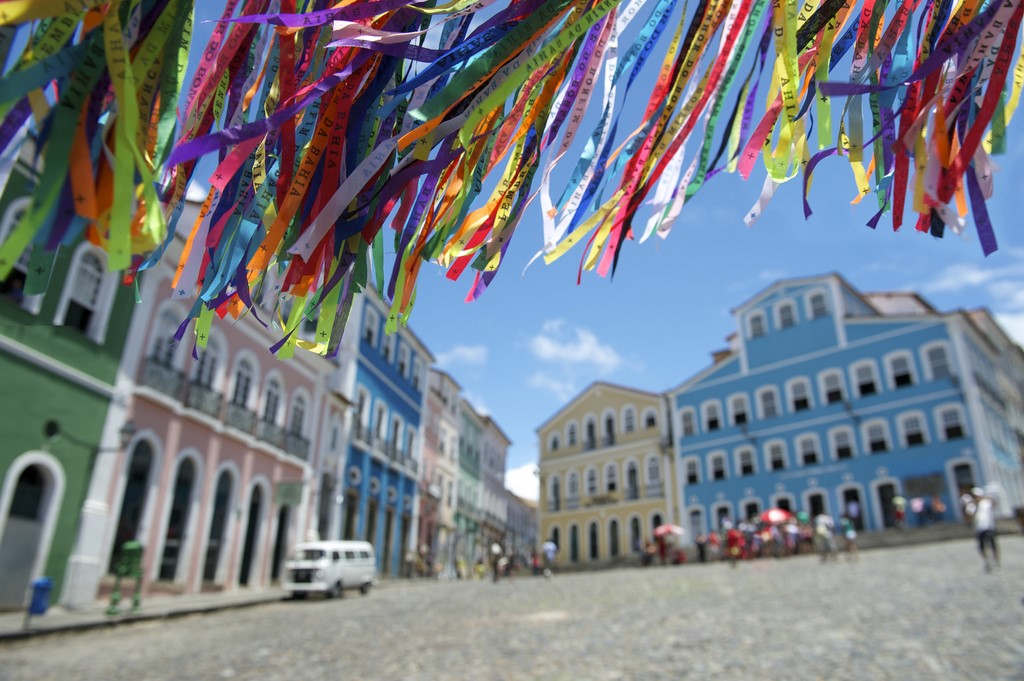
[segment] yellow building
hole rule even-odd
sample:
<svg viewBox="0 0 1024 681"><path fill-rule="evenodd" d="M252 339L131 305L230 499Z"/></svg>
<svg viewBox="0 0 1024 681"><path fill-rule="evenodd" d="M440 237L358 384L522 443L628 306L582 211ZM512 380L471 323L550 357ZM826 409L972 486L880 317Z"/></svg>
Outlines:
<svg viewBox="0 0 1024 681"><path fill-rule="evenodd" d="M653 527L676 520L676 479L671 454L669 424L663 395L596 381L537 429L540 452L540 501L538 511L541 541L552 539L558 547L557 565L606 565L638 559L638 547L652 536Z"/></svg>

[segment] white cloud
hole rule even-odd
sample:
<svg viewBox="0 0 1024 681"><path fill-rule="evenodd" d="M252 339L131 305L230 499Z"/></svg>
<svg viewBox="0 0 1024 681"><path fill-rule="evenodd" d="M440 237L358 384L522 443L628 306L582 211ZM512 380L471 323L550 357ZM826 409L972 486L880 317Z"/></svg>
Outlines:
<svg viewBox="0 0 1024 681"><path fill-rule="evenodd" d="M543 361L567 364L592 364L602 373L611 373L621 365L622 359L613 347L601 343L595 334L588 329L572 326L564 320L550 320L544 323L541 332L529 340L529 348L534 355Z"/></svg>
<svg viewBox="0 0 1024 681"><path fill-rule="evenodd" d="M973 264L956 264L947 267L923 287L925 292L929 293L953 291L961 291L966 288L984 285L997 279L1001 274L1000 270L978 266Z"/></svg>
<svg viewBox="0 0 1024 681"><path fill-rule="evenodd" d="M488 355L488 348L483 345L475 345L471 346L463 345L458 345L447 351L438 354L436 358L436 363L439 367L446 368L456 365L460 365L481 366L487 363Z"/></svg>
<svg viewBox="0 0 1024 681"><path fill-rule="evenodd" d="M1012 313L996 314L995 317L1000 325L1015 343L1024 347L1024 312L1017 313Z"/></svg>
<svg viewBox="0 0 1024 681"><path fill-rule="evenodd" d="M539 500L539 479L535 472L537 468L536 464L530 463L506 471L505 476L505 488L521 498L535 501Z"/></svg>
<svg viewBox="0 0 1024 681"><path fill-rule="evenodd" d="M571 379L560 380L550 375L542 373L535 373L529 377L527 381L528 385L537 389L554 394L559 400L563 402L567 401L571 398L578 392L574 381Z"/></svg>

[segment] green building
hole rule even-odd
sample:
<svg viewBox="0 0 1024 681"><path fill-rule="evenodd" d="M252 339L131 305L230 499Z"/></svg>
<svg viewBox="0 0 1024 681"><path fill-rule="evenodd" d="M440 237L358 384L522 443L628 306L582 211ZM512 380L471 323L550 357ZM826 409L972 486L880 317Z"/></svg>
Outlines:
<svg viewBox="0 0 1024 681"><path fill-rule="evenodd" d="M0 530L0 609L22 609L34 579L43 576L53 579L51 602L70 603L76 573L101 569L94 561L76 558L88 536L80 530L89 525L88 513L99 518L98 532L106 531L106 511L101 503L86 502L93 470L100 458L116 450L127 432L115 385L134 304L133 288L121 285L118 273L107 273L105 252L77 237L73 245L59 248L55 258L47 258L41 247L33 258L31 246L0 282ZM0 245L8 238L28 208L37 173L21 159L32 158L27 148L5 180L0 176Z"/></svg>

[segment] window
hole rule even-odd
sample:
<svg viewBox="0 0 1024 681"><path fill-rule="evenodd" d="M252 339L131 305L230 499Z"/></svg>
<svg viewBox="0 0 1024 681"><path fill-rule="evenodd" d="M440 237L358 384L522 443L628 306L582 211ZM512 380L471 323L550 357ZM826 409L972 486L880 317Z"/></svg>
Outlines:
<svg viewBox="0 0 1024 681"><path fill-rule="evenodd" d="M695 434L695 415L692 409L686 409L681 414L682 428L683 436L691 436Z"/></svg>
<svg viewBox="0 0 1024 681"><path fill-rule="evenodd" d="M750 338L758 338L764 336L766 332L764 315L759 312L755 312L749 318Z"/></svg>
<svg viewBox="0 0 1024 681"><path fill-rule="evenodd" d="M842 385L842 380L840 374L832 371L831 373L825 374L822 380L824 393L827 404L832 404L844 401Z"/></svg>
<svg viewBox="0 0 1024 681"><path fill-rule="evenodd" d="M861 364L856 367L855 372L855 380L857 387L859 396L867 396L876 394L877 390L874 367L869 364Z"/></svg>
<svg viewBox="0 0 1024 681"><path fill-rule="evenodd" d="M577 428L575 423L569 425L567 431L567 442L568 446L573 447L577 445Z"/></svg>
<svg viewBox="0 0 1024 681"><path fill-rule="evenodd" d="M567 494L568 498L573 499L578 497L579 493L578 476L575 472L570 472L567 478Z"/></svg>
<svg viewBox="0 0 1024 681"><path fill-rule="evenodd" d="M942 345L930 347L926 353L926 357L932 380L939 380L951 377L951 370L948 356L946 348Z"/></svg>
<svg viewBox="0 0 1024 681"><path fill-rule="evenodd" d="M725 467L725 457L722 455L715 455L711 457L711 463L712 479L716 481L724 480L726 476Z"/></svg>
<svg viewBox="0 0 1024 681"><path fill-rule="evenodd" d="M278 413L281 390L279 383L275 379L271 379L267 384L263 415L263 420L268 423L276 423Z"/></svg>
<svg viewBox="0 0 1024 681"><path fill-rule="evenodd" d="M155 330L153 341L153 348L150 356L152 361L159 365L170 368L174 366L175 349L177 344L174 337L178 324L177 315L169 309L165 309L161 314L159 322Z"/></svg>
<svg viewBox="0 0 1024 681"><path fill-rule="evenodd" d="M67 280L62 309L54 323L77 329L94 341L100 342L105 331L106 321L103 308L106 291L104 286L105 272L103 261L99 253L90 246L79 252L75 262L72 266Z"/></svg>
<svg viewBox="0 0 1024 681"><path fill-rule="evenodd" d="M557 475L551 477L549 489L549 509L552 511L556 511L560 510L560 481Z"/></svg>
<svg viewBox="0 0 1024 681"><path fill-rule="evenodd" d="M591 468L586 471L586 490L588 495L592 495L597 494L598 489L597 472L595 468Z"/></svg>
<svg viewBox="0 0 1024 681"><path fill-rule="evenodd" d="M775 388L768 388L763 390L759 393L759 397L761 408L761 414L762 418L771 418L778 415L778 400Z"/></svg>
<svg viewBox="0 0 1024 681"><path fill-rule="evenodd" d="M216 377L220 356L220 352L219 345L211 339L206 348L200 351L199 358L195 366L193 382L200 386L212 389Z"/></svg>
<svg viewBox="0 0 1024 681"><path fill-rule="evenodd" d="M816 439L812 437L804 437L799 440L798 447L803 465L812 465L818 463L819 459Z"/></svg>
<svg viewBox="0 0 1024 681"><path fill-rule="evenodd" d="M584 423L585 436L584 443L584 449L590 450L596 448L597 443L596 432L596 425L593 419L589 418Z"/></svg>
<svg viewBox="0 0 1024 681"><path fill-rule="evenodd" d="M419 390L423 380L422 377L422 366L419 357L414 355L412 361L411 378L414 390Z"/></svg>
<svg viewBox="0 0 1024 681"><path fill-rule="evenodd" d="M617 488L617 476L615 464L609 464L606 468L605 472L606 484L606 492L614 492Z"/></svg>
<svg viewBox="0 0 1024 681"><path fill-rule="evenodd" d="M364 316L364 321L363 340L372 347L376 347L377 339L377 330L379 322L379 318L376 311L368 308Z"/></svg>
<svg viewBox="0 0 1024 681"><path fill-rule="evenodd" d="M28 307L28 299L34 296L25 296L24 289L28 277L31 246L22 253L6 278L0 282L0 295L14 302L22 307ZM31 204L31 198L25 197L11 202L0 220L0 244L5 243L13 230L18 225Z"/></svg>
<svg viewBox="0 0 1024 681"><path fill-rule="evenodd" d="M399 374L403 377L407 377L407 370L409 367L409 348L403 344L399 349L398 360L398 364L397 366Z"/></svg>
<svg viewBox="0 0 1024 681"><path fill-rule="evenodd" d="M964 429L962 424L961 413L959 409L955 408L947 408L940 411L940 421L943 434L945 439L958 439L964 437Z"/></svg>
<svg viewBox="0 0 1024 681"><path fill-rule="evenodd" d="M768 446L769 468L773 471L785 470L785 454L783 446L781 443L774 443Z"/></svg>
<svg viewBox="0 0 1024 681"><path fill-rule="evenodd" d="M549 448L552 451L557 451L559 448L559 439L557 434L553 434L550 439Z"/></svg>
<svg viewBox="0 0 1024 681"><path fill-rule="evenodd" d="M867 425L866 430L870 453L878 453L888 451L889 447L886 429L883 423L878 422Z"/></svg>
<svg viewBox="0 0 1024 681"><path fill-rule="evenodd" d="M812 319L817 319L827 315L826 299L824 294L816 293L811 295L809 299L810 309L810 315Z"/></svg>
<svg viewBox="0 0 1024 681"><path fill-rule="evenodd" d="M290 423L290 432L301 435L304 431L304 424L306 412L306 399L301 395L297 395L294 400L292 408Z"/></svg>
<svg viewBox="0 0 1024 681"><path fill-rule="evenodd" d="M738 466L742 476L749 476L755 474L754 455L753 450L749 449L740 450L738 457Z"/></svg>
<svg viewBox="0 0 1024 681"><path fill-rule="evenodd" d="M715 402L704 405L706 430L713 431L720 429L720 422L719 407Z"/></svg>
<svg viewBox="0 0 1024 681"><path fill-rule="evenodd" d="M833 450L835 458L841 460L852 458L853 454L852 435L850 431L844 428L833 431L832 438Z"/></svg>
<svg viewBox="0 0 1024 681"><path fill-rule="evenodd" d="M653 483L660 482L660 467L658 459L652 455L647 462L647 472L648 482Z"/></svg>
<svg viewBox="0 0 1024 681"><path fill-rule="evenodd" d="M778 319L780 328L784 329L794 326L796 322L795 314L795 310L792 304L786 303L779 306L778 311Z"/></svg>
<svg viewBox="0 0 1024 681"><path fill-rule="evenodd" d="M688 460L685 468L686 472L686 478L687 484L695 484L700 483L698 463L694 460Z"/></svg>
<svg viewBox="0 0 1024 681"><path fill-rule="evenodd" d="M610 413L605 416L604 433L604 446L612 446L615 442L615 420L614 413Z"/></svg>
<svg viewBox="0 0 1024 681"><path fill-rule="evenodd" d="M748 420L747 411L747 398L741 395L733 397L730 401L734 424L739 425L745 424Z"/></svg>
<svg viewBox="0 0 1024 681"><path fill-rule="evenodd" d="M805 380L794 381L791 385L791 393L793 410L799 412L810 408L809 386Z"/></svg>
<svg viewBox="0 0 1024 681"><path fill-rule="evenodd" d="M901 420L901 427L904 437L905 446L908 447L921 445L925 443L925 438L921 416L915 414L904 416Z"/></svg>
<svg viewBox="0 0 1024 681"><path fill-rule="evenodd" d="M384 337L382 352L382 356L385 362L390 363L394 352L396 341L396 334L392 333Z"/></svg>
<svg viewBox="0 0 1024 681"><path fill-rule="evenodd" d="M623 419L624 421L624 431L628 433L634 432L635 428L635 411L631 408L625 408Z"/></svg>
<svg viewBox="0 0 1024 681"><path fill-rule="evenodd" d="M911 371L909 358L905 355L898 355L889 359L889 369L892 382L896 389L913 385L913 380Z"/></svg>
<svg viewBox="0 0 1024 681"><path fill-rule="evenodd" d="M657 418L655 413L652 409L645 412L644 419L646 429L652 429L657 427Z"/></svg>
<svg viewBox="0 0 1024 681"><path fill-rule="evenodd" d="M237 406L245 407L248 403L253 375L253 370L251 362L247 359L241 359L236 368L234 389L231 400L231 403Z"/></svg>

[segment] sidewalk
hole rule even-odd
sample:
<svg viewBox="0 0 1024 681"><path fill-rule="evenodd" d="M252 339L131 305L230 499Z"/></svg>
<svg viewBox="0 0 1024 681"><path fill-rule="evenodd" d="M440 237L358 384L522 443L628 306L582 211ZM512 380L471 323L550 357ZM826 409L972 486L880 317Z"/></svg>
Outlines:
<svg viewBox="0 0 1024 681"><path fill-rule="evenodd" d="M46 614L32 617L25 628L25 611L0 612L0 643L43 635L79 630L116 626L149 620L178 617L196 613L248 607L282 600L286 595L278 588L269 588L261 590L237 590L233 592L154 597L142 601L138 612L131 612L132 604L130 594L120 602L121 615L106 615L108 602L98 601L88 606L71 610L58 606L49 608Z"/></svg>

